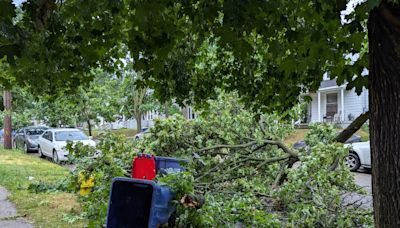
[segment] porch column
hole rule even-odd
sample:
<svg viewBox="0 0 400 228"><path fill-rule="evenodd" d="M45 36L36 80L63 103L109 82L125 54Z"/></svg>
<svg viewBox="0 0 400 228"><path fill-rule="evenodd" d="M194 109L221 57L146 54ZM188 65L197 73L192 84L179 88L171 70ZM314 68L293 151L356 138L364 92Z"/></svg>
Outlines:
<svg viewBox="0 0 400 228"><path fill-rule="evenodd" d="M321 122L321 95L319 91L317 91L317 95L318 99L317 97L318 105L318 122Z"/></svg>
<svg viewBox="0 0 400 228"><path fill-rule="evenodd" d="M344 121L345 120L345 116L344 103L344 88L341 88L341 121Z"/></svg>

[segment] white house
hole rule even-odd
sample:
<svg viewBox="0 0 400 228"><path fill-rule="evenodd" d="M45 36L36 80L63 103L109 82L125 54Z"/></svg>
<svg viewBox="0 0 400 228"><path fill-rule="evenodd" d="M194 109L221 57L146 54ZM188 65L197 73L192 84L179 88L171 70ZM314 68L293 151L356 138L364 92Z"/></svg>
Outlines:
<svg viewBox="0 0 400 228"><path fill-rule="evenodd" d="M307 123L314 122L334 122L347 125L361 114L368 111L368 90L364 88L361 94L358 96L354 89L350 90L346 90L346 84L339 86L336 83L336 78L331 80L323 80L317 92L308 94L312 99L307 108L307 117L302 121Z"/></svg>
<svg viewBox="0 0 400 228"><path fill-rule="evenodd" d="M124 118L126 117L122 115L120 119L110 123L105 121L103 117L98 117L99 121L99 125L98 127L105 129L116 129L125 128L136 129L137 127L137 123L135 119L134 118L128 119ZM142 128L148 128L153 126L154 124L154 119L158 118L162 119L165 118L165 114L157 112L158 111L148 111L142 114ZM184 108L180 108L182 113L186 119L195 119L197 116L195 112L192 107L188 107Z"/></svg>

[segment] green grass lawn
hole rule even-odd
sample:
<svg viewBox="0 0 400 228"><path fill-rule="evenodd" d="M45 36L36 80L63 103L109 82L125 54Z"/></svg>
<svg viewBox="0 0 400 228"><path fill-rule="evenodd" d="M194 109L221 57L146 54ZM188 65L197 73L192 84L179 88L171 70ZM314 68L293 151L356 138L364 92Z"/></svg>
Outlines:
<svg viewBox="0 0 400 228"><path fill-rule="evenodd" d="M295 131L284 140L285 143L289 145L293 145L296 142L302 140L304 140L305 135L311 130L309 129L295 129ZM369 134L368 129L361 128L354 134L361 136L361 140L364 142L369 140ZM341 131L343 129L341 129L337 131Z"/></svg>
<svg viewBox="0 0 400 228"><path fill-rule="evenodd" d="M0 149L0 185L8 189L11 193L10 200L15 203L18 210L18 214L34 224L36 228L45 227L84 227L84 221L80 220L70 223L63 220L64 215L74 212L78 214L80 207L75 195L67 193L34 193L26 190L30 183L39 181L52 182L61 181L69 172L67 169L40 158L31 156L15 150L11 151ZM34 179L30 181L28 177L33 177Z"/></svg>
<svg viewBox="0 0 400 228"><path fill-rule="evenodd" d="M284 140L285 144L292 145L297 142L303 140L304 140L305 135L311 130L309 129L295 129L295 131L291 134Z"/></svg>
<svg viewBox="0 0 400 228"><path fill-rule="evenodd" d="M361 136L361 140L364 142L369 140L369 132L367 130L369 129L364 129L362 128L355 133L360 136Z"/></svg>

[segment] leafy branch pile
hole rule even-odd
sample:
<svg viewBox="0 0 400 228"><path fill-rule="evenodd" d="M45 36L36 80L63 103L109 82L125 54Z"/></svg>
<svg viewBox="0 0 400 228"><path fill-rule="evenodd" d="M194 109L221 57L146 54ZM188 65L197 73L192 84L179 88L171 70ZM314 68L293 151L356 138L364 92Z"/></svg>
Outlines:
<svg viewBox="0 0 400 228"><path fill-rule="evenodd" d="M186 120L179 116L165 120L158 120L150 135L136 145L141 150L164 156L182 157L190 161L188 173L180 174L172 174L159 180L176 189L178 206L177 221L178 226L208 227L213 226L233 226L239 223L255 227L306 226L314 227L327 226L359 226L372 224L371 212L360 208L355 202L349 203L345 196L350 192L362 192L354 183L354 177L343 164L343 158L349 152L339 143L333 143L336 139L336 132L332 125L315 125L305 139L308 145L307 150L297 151L286 146L282 140L293 130L292 126L275 114L261 115L247 111L233 95L222 94L217 101L209 101L207 111L202 112L196 120ZM205 203L201 209L184 204L181 199L186 195L205 196ZM294 110L288 114L295 118L298 110Z"/></svg>
<svg viewBox="0 0 400 228"><path fill-rule="evenodd" d="M130 170L132 159L136 154L133 148L133 143L128 140L123 136L113 135L115 134L107 133L101 136L101 140L96 149L80 144L74 146L69 148L71 161L77 165L76 169L71 174L69 182L69 189L78 192L82 182L80 175L84 175L86 179L90 177L94 178L94 186L90 194L86 196L79 196L83 204L83 217L89 219L89 227L101 227L105 222L107 210L109 193L112 179L119 176L130 176ZM97 150L102 152L100 155L95 154Z"/></svg>
<svg viewBox="0 0 400 228"><path fill-rule="evenodd" d="M96 154L94 149L80 145L70 148L72 162L78 165L68 181L70 190L78 191L80 184L79 175L83 173L86 177L93 177L95 184L92 192L87 196L81 197L83 204L83 217L88 218L92 226L103 226L105 219L111 178L118 176L129 176L131 161L137 152L188 159L187 172L171 173L162 177L158 177L158 181L171 187L177 193L174 202L177 207L175 227L227 227L242 224L246 226L263 227L352 227L372 225L371 211L361 208L359 203L347 200L346 195L352 192L362 192L354 183L354 177L343 164L343 157L349 152L339 143L335 143L336 131L332 125L315 125L305 139L308 147L299 151L292 149L284 144L282 140L293 131L293 126L276 114L268 115L248 112L233 94L221 94L218 100L208 102L208 110L201 112L196 120L187 120L178 115L164 120L157 120L150 133L134 145L123 137L108 134L104 135L97 149L103 153L95 159L91 158ZM296 118L299 110L295 109L287 115Z"/></svg>

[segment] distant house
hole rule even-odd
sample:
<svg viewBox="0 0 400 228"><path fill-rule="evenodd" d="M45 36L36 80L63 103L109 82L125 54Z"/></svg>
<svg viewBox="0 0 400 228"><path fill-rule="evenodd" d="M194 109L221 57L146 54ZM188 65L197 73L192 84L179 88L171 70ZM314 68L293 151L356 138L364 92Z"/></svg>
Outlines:
<svg viewBox="0 0 400 228"><path fill-rule="evenodd" d="M312 99L307 108L307 116L302 121L303 123L322 122L333 122L341 124L345 126L350 123L361 114L368 111L368 90L364 88L361 94L358 96L354 89L350 90L346 90L346 84L338 86L335 79L327 80L322 81L320 87L317 92L308 94Z"/></svg>
<svg viewBox="0 0 400 228"><path fill-rule="evenodd" d="M126 119L125 116L121 116L121 118L113 122L106 122L103 117L98 117L99 121L99 128L110 129L116 129L125 128L136 129L137 127L137 123L135 119L134 118ZM165 114L155 111L148 111L142 114L142 128L148 128L154 126L154 121L157 117L161 119L165 118ZM184 107L186 108L181 108L181 111L183 115L186 119L195 119L197 116L195 112L192 107Z"/></svg>

